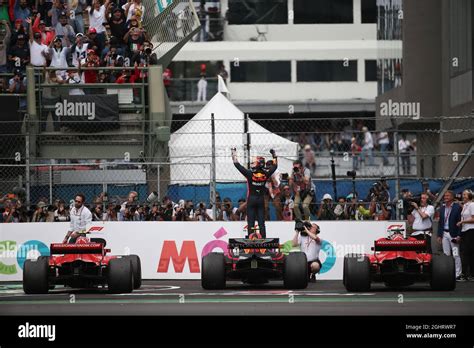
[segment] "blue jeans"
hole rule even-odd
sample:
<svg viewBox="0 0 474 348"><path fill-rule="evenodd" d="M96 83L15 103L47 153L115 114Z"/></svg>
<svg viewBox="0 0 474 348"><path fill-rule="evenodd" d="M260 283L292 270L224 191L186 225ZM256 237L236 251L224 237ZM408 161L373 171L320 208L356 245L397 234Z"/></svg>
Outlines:
<svg viewBox="0 0 474 348"><path fill-rule="evenodd" d="M367 155L368 159L368 165L373 165L374 163L373 155L373 151L372 148L364 149L363 147L362 152L362 158L366 159L365 158Z"/></svg>
<svg viewBox="0 0 474 348"><path fill-rule="evenodd" d="M72 19L70 20L70 24L73 28L76 34L79 33L85 34L84 29L85 31L83 16L82 14L76 14L74 19Z"/></svg>
<svg viewBox="0 0 474 348"><path fill-rule="evenodd" d="M380 144L380 150L383 160L383 164L388 166L389 162L387 154L387 149L389 144Z"/></svg>

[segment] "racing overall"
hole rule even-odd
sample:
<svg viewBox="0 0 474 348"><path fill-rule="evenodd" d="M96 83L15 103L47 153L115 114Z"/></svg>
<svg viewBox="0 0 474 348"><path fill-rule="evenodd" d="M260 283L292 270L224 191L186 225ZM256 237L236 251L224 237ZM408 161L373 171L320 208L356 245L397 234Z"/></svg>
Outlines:
<svg viewBox="0 0 474 348"><path fill-rule="evenodd" d="M264 202L264 198L266 190L266 183L277 168L276 159L273 164L269 169L265 169L262 167L253 168L249 170L244 167L238 162L234 162L235 167L247 178L247 211L248 235L250 236L255 225L255 220L258 220L259 231L263 239L266 237L265 222L265 214L264 210L265 206Z"/></svg>

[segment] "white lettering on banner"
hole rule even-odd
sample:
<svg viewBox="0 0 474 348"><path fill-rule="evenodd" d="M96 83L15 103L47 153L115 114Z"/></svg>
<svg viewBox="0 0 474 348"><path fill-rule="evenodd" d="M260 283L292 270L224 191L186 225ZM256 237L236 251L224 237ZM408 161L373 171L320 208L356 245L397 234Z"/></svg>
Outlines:
<svg viewBox="0 0 474 348"><path fill-rule="evenodd" d="M50 341L55 341L55 325L35 325L27 322L23 325L19 325L18 330L18 338L46 338Z"/></svg>
<svg viewBox="0 0 474 348"><path fill-rule="evenodd" d="M201 258L208 253L214 251L227 253L228 238L244 237L245 222L219 222L110 222L100 223L100 237L106 239L112 255L121 255L126 250L141 257L143 279L200 279ZM370 253L376 239L387 236L387 228L395 223L391 221L320 221L321 237L324 241L320 256L325 272L319 275L319 279L342 279L343 258L346 253ZM24 249L23 245L42 244L48 246L52 243L61 242L68 227L68 223L48 223L0 224L0 245L6 241L20 250ZM17 281L22 279L23 258L8 252L3 252L0 256L0 281ZM267 236L279 238L281 244L291 241L294 235L294 222L267 222ZM398 226L404 228L405 222L396 222ZM46 251L40 248L41 254L45 255ZM89 236L94 237L94 232Z"/></svg>
<svg viewBox="0 0 474 348"><path fill-rule="evenodd" d="M55 103L55 112L56 116L60 117L69 116L76 116L87 117L88 120L92 120L95 119L95 102L69 102L65 98L61 104L61 102Z"/></svg>

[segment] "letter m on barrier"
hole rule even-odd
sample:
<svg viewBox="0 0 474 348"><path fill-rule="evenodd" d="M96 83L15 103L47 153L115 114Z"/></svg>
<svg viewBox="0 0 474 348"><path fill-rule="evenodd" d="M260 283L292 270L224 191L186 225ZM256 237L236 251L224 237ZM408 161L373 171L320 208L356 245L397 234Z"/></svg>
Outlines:
<svg viewBox="0 0 474 348"><path fill-rule="evenodd" d="M183 241L180 254L178 253L177 246L175 241L164 241L157 272L160 273L167 273L169 268L170 260L172 260L175 272L178 273L182 273L187 259L188 260L191 273L199 273L200 271L199 263L196 250L195 241Z"/></svg>

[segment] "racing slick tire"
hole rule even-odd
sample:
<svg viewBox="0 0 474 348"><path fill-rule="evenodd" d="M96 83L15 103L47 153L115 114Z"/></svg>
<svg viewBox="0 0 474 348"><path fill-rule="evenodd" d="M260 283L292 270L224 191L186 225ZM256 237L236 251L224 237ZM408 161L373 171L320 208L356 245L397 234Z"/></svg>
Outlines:
<svg viewBox="0 0 474 348"><path fill-rule="evenodd" d="M370 290L371 283L370 270L370 263L369 259L366 255L354 254L345 255L344 259L343 282L346 290L355 292L359 292L366 291Z"/></svg>
<svg viewBox="0 0 474 348"><path fill-rule="evenodd" d="M23 289L26 294L43 294L48 293L49 287L48 281L48 277L49 257L39 257L35 260L27 259L24 264L23 273Z"/></svg>
<svg viewBox="0 0 474 348"><path fill-rule="evenodd" d="M138 255L130 255L126 257L129 258L131 262L134 281L133 289L138 289L142 286L142 282L141 261Z"/></svg>
<svg viewBox="0 0 474 348"><path fill-rule="evenodd" d="M220 253L215 253L213 252L208 254L202 258L202 267L201 282L202 288L207 290L224 289L226 284L225 259L224 254Z"/></svg>
<svg viewBox="0 0 474 348"><path fill-rule="evenodd" d="M307 261L306 254L302 252L290 252L286 257L284 262L283 277L284 284L285 288L290 289L303 289L307 287L309 278L308 271L308 265Z"/></svg>
<svg viewBox="0 0 474 348"><path fill-rule="evenodd" d="M442 254L443 255L433 255L431 262L431 279L430 283L432 290L443 291L449 291L454 290L456 286L455 271L455 262L453 257Z"/></svg>
<svg viewBox="0 0 474 348"><path fill-rule="evenodd" d="M128 293L132 292L133 288L133 277L132 264L131 260L127 257L120 258L115 258L110 260L108 270L108 286L109 292L114 293Z"/></svg>

